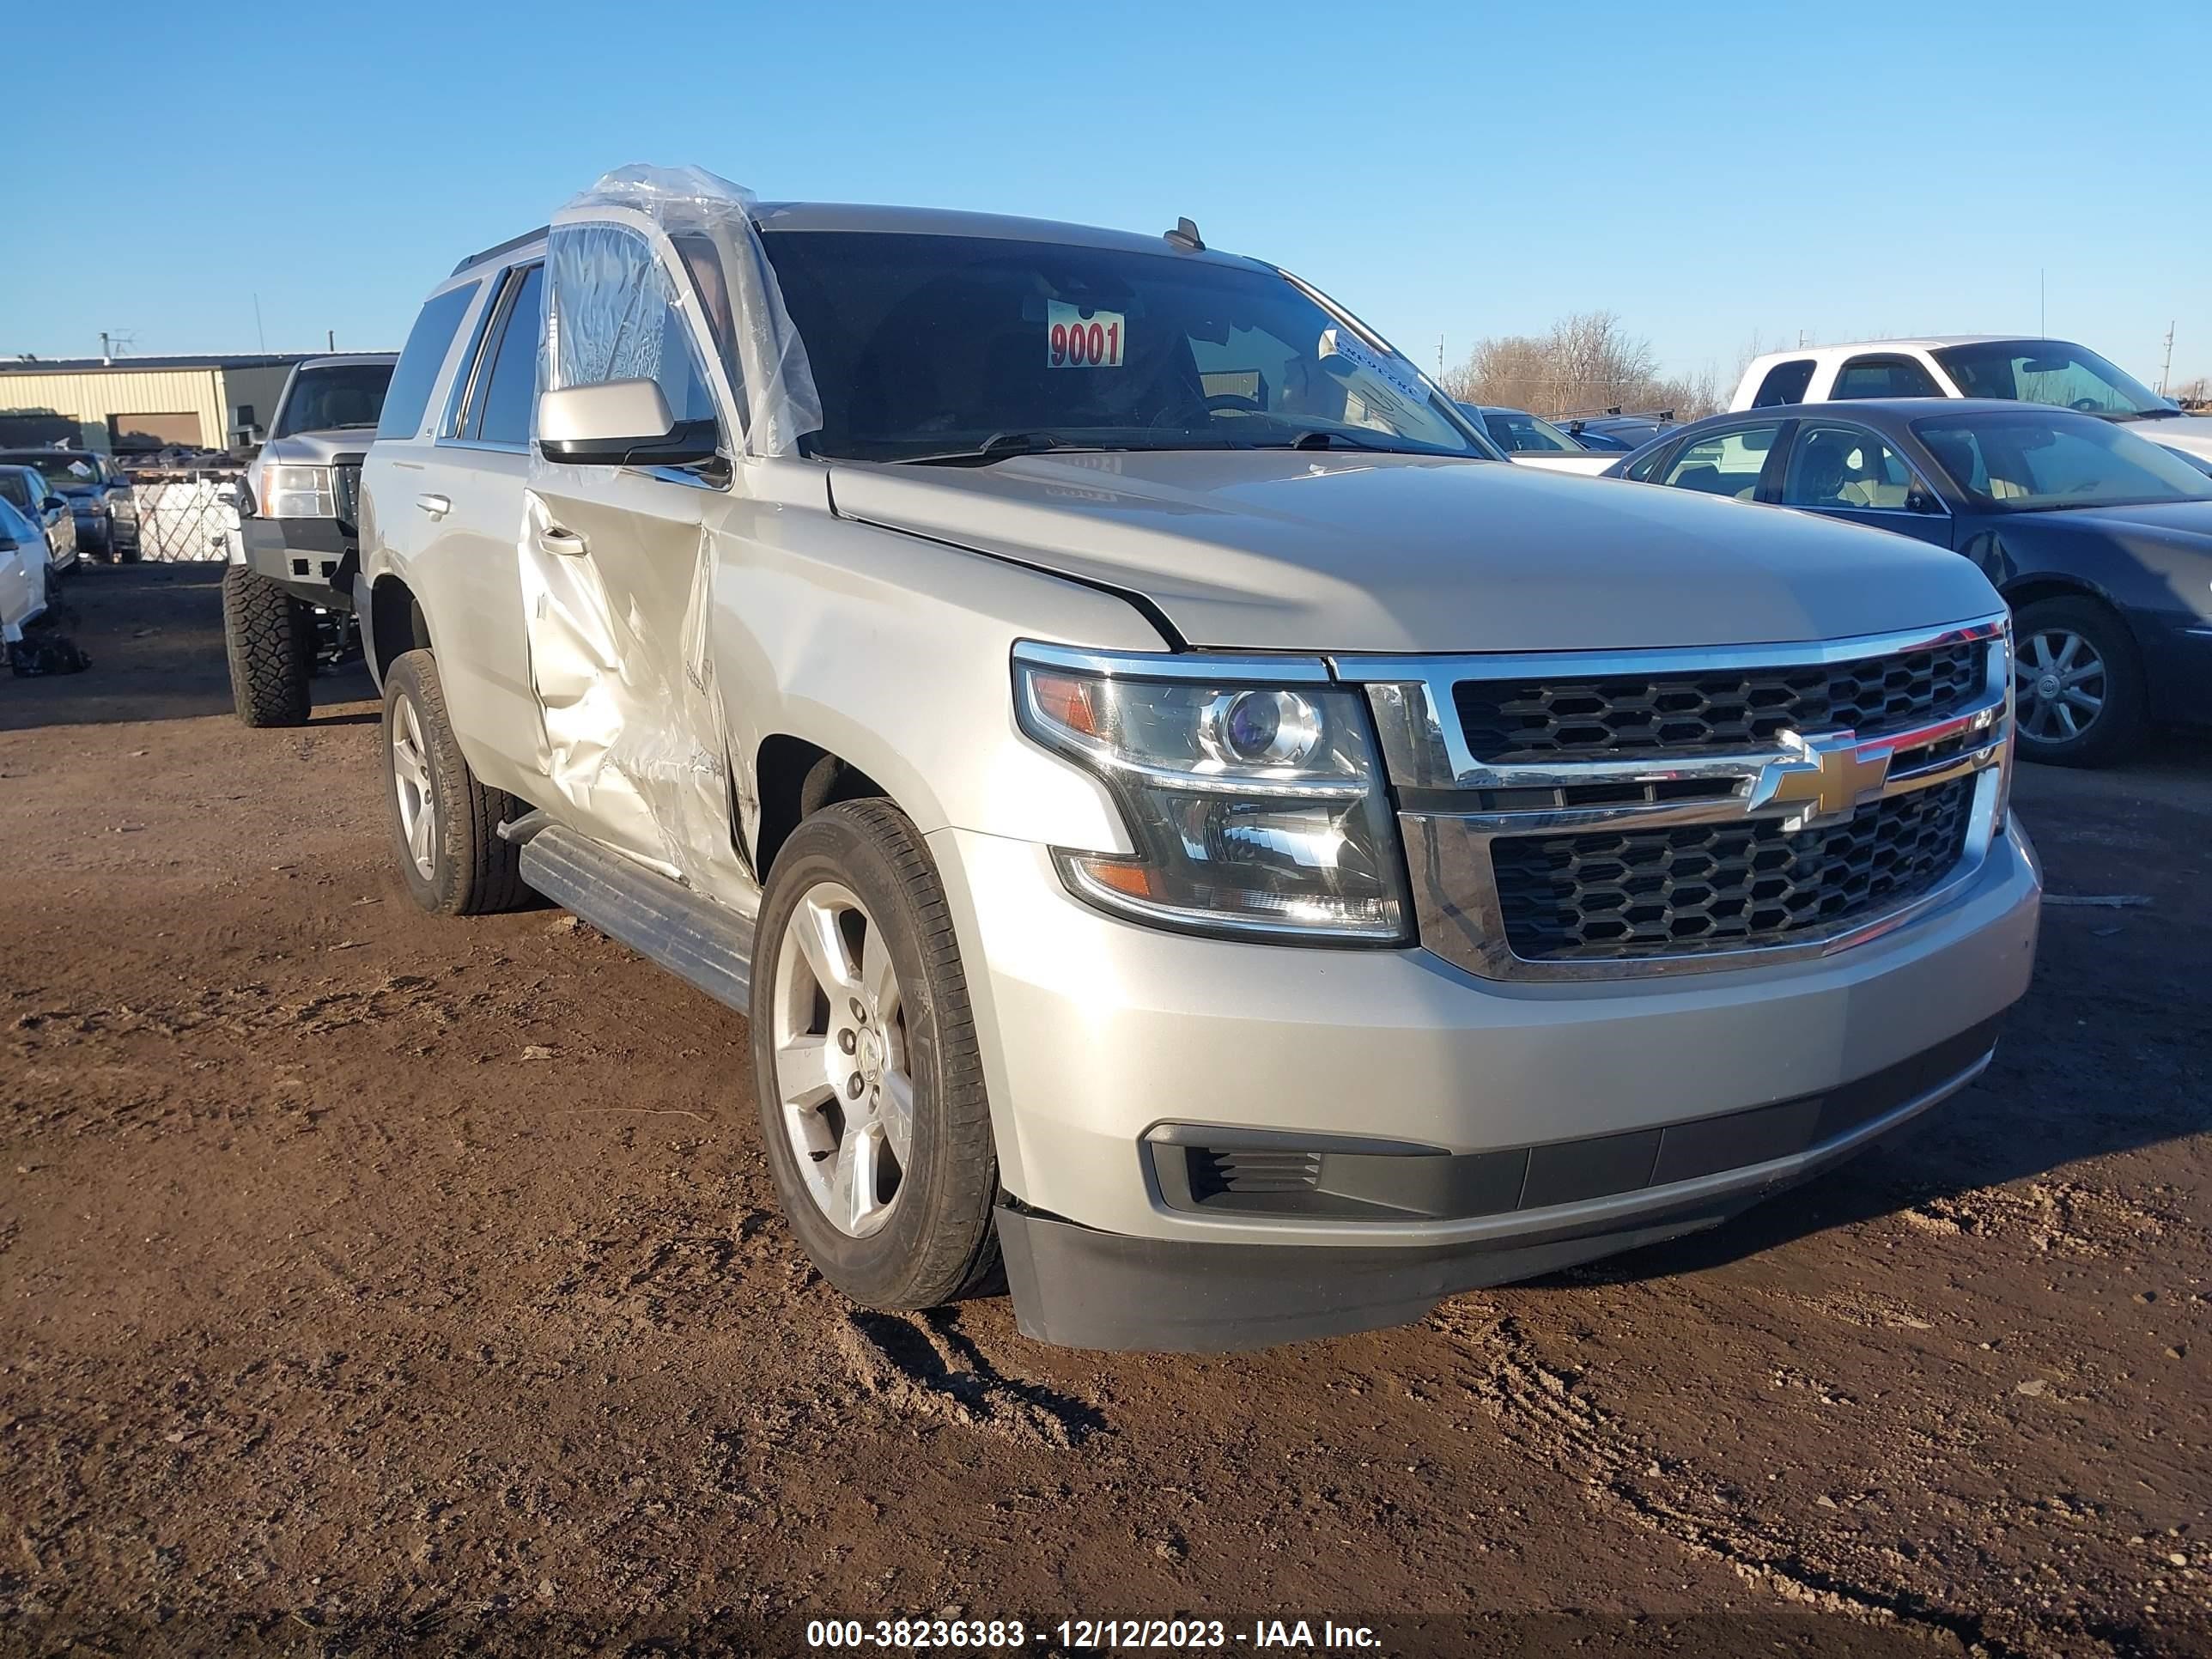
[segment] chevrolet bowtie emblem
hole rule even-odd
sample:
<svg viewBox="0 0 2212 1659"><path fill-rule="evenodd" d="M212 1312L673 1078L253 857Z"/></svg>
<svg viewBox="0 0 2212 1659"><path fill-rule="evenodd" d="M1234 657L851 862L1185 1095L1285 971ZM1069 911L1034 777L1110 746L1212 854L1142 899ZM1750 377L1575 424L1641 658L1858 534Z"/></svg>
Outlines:
<svg viewBox="0 0 2212 1659"><path fill-rule="evenodd" d="M1880 794L1887 783L1892 752L1886 745L1862 744L1853 732L1832 733L1807 738L1786 730L1778 738L1786 754L1766 763L1753 786L1750 809L1778 805L1799 806L1786 822L1786 827L1794 830L1815 822L1844 818L1861 803Z"/></svg>

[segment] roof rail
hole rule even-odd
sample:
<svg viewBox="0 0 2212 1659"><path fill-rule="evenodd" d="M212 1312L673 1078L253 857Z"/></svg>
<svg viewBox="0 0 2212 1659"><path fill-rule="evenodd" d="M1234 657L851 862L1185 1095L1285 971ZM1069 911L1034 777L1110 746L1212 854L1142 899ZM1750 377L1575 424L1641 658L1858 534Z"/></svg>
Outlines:
<svg viewBox="0 0 2212 1659"><path fill-rule="evenodd" d="M449 276L457 276L474 265L529 243L549 234L550 226L541 226L462 258L455 266Z"/></svg>

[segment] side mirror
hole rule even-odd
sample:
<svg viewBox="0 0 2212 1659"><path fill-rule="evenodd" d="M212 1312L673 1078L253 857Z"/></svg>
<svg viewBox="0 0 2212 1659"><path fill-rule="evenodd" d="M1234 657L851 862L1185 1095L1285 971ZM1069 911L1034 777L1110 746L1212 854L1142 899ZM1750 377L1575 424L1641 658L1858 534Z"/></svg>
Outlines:
<svg viewBox="0 0 2212 1659"><path fill-rule="evenodd" d="M69 504L64 498L58 495L49 495L42 503L41 510L65 509Z"/></svg>
<svg viewBox="0 0 2212 1659"><path fill-rule="evenodd" d="M1917 486L1908 490L1904 504L1906 511L1916 514L1936 514L1943 513L1945 509L1940 501L1930 493Z"/></svg>
<svg viewBox="0 0 2212 1659"><path fill-rule="evenodd" d="M686 465L712 460L719 452L719 434L713 420L675 422L659 385L651 380L634 379L549 390L540 395L538 405L538 442L548 459L579 465Z"/></svg>

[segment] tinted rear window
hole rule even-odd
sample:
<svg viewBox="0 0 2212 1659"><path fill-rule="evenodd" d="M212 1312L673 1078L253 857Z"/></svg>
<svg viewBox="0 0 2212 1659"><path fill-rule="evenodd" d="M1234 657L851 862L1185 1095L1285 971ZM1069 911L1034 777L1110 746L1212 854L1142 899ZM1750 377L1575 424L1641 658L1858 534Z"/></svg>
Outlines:
<svg viewBox="0 0 2212 1659"><path fill-rule="evenodd" d="M1753 402L1752 407L1761 408L1801 403L1803 399L1815 367L1814 360L1802 358L1778 364L1766 374Z"/></svg>
<svg viewBox="0 0 2212 1659"><path fill-rule="evenodd" d="M438 295L424 304L391 378L375 434L379 439L413 438L420 428L427 404L454 336L480 285L470 283Z"/></svg>

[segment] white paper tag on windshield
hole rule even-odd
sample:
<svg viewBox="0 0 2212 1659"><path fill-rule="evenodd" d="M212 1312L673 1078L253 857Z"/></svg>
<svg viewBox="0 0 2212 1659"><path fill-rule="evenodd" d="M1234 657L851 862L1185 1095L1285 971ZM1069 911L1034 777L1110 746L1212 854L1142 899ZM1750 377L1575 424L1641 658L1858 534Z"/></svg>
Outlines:
<svg viewBox="0 0 2212 1659"><path fill-rule="evenodd" d="M68 470L74 475L82 477L89 477L94 476L92 468L88 464L82 460L73 460L70 465Z"/></svg>
<svg viewBox="0 0 2212 1659"><path fill-rule="evenodd" d="M1419 409L1426 407L1430 395L1417 376L1368 348L1347 330L1333 326L1322 333L1316 352L1322 357L1339 356L1381 379L1392 389Z"/></svg>
<svg viewBox="0 0 2212 1659"><path fill-rule="evenodd" d="M1062 301L1048 301L1048 368L1120 368L1123 365L1126 340L1126 319L1122 313L1103 310L1085 310Z"/></svg>

